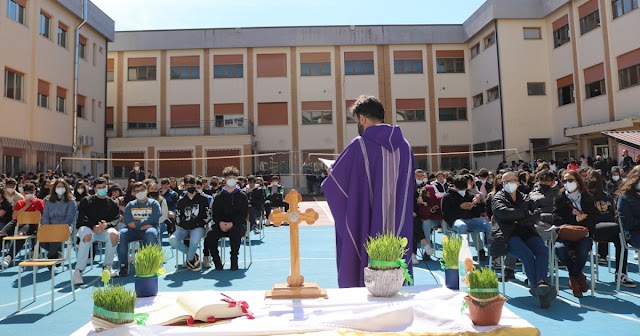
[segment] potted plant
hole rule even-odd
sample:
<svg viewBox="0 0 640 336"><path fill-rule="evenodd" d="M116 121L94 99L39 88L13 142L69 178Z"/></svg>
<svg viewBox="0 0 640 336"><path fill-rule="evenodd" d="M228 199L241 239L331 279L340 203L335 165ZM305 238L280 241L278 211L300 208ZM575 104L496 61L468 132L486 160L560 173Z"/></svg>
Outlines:
<svg viewBox="0 0 640 336"><path fill-rule="evenodd" d="M445 284L448 289L459 290L459 275L458 271L459 267L459 254L462 244L462 238L458 235L454 234L450 236L444 236L442 240L443 250L443 255L441 265L445 273Z"/></svg>
<svg viewBox="0 0 640 336"><path fill-rule="evenodd" d="M110 278L110 273L106 269L102 274L102 280L104 284L104 288L99 288L94 291L92 295L94 301L94 305L92 317L92 322L95 330L100 331L121 326L136 325L134 312L136 301L136 293L119 285L108 285Z"/></svg>
<svg viewBox="0 0 640 336"><path fill-rule="evenodd" d="M384 234L377 234L375 238L370 237L365 244L365 248L369 258L369 265L364 269L365 283L366 287L373 296L380 297L391 297L398 293L405 279L409 285L414 283L408 272L407 266L404 257L408 250L406 248L408 242L407 238L395 236L392 232Z"/></svg>
<svg viewBox="0 0 640 336"><path fill-rule="evenodd" d="M158 276L164 273L162 266L166 260L166 258L160 246L153 244L148 244L148 245L141 247L136 253L134 265L135 267L135 290L138 297L146 297L158 295Z"/></svg>
<svg viewBox="0 0 640 336"><path fill-rule="evenodd" d="M506 298L500 295L498 289L498 282L495 271L487 267L478 270L476 269L470 272L468 277L470 289L468 295L464 298L469 309L470 318L475 325L482 326L491 326L496 325L500 322L503 306Z"/></svg>

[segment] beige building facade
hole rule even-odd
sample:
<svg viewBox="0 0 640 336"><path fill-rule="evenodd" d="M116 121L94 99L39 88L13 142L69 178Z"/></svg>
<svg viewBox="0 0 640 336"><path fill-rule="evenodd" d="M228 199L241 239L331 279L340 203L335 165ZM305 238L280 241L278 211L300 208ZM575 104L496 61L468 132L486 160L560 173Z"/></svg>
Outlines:
<svg viewBox="0 0 640 336"><path fill-rule="evenodd" d="M88 20L79 30L79 37L76 41L76 29L84 21L83 0L2 0L0 7L0 67L3 79L0 83L0 118L2 122L2 132L0 138L0 171L16 175L21 171L42 171L58 167L60 157L105 157L104 113L106 105L106 75L107 42L114 39L114 22L92 3L87 3ZM64 169L69 172L73 170L86 174L99 172L105 167L86 160L64 162ZM75 100L75 43L80 44L78 68L78 98ZM77 118L75 112L74 101L77 101ZM77 136L74 142L74 132Z"/></svg>
<svg viewBox="0 0 640 336"><path fill-rule="evenodd" d="M334 157L358 135L348 108L361 93L379 96L387 111L385 121L399 126L415 151L419 166L428 170L489 167L494 169L501 160L530 160L532 156L559 160L580 154L618 156L602 131L640 129L640 34L629 34L640 29L640 12L636 1L584 0L488 0L463 25L354 26L209 29L117 32L115 41L108 46L106 119L109 172L118 179L126 176L133 160L141 161L158 176L180 176L190 172L206 176L219 175L225 165L237 165L243 174L269 171L283 175L287 185L304 186L304 172L319 167L318 156ZM481 152L502 149L517 149L492 153Z"/></svg>

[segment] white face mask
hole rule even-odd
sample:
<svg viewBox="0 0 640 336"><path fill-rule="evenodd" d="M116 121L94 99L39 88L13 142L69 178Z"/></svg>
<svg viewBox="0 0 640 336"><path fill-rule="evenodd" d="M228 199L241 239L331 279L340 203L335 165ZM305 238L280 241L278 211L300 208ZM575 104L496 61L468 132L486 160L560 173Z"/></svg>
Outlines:
<svg viewBox="0 0 640 336"><path fill-rule="evenodd" d="M237 180L232 178L230 178L226 180L226 185L231 188L235 187L237 184Z"/></svg>
<svg viewBox="0 0 640 336"><path fill-rule="evenodd" d="M15 193L15 188L7 188L6 191L7 193L11 194Z"/></svg>
<svg viewBox="0 0 640 336"><path fill-rule="evenodd" d="M620 176L618 175L613 175L612 178L613 181L617 182L620 178Z"/></svg>
<svg viewBox="0 0 640 336"><path fill-rule="evenodd" d="M566 190L570 193L573 193L577 188L577 183L575 182L567 182L565 185Z"/></svg>
<svg viewBox="0 0 640 336"><path fill-rule="evenodd" d="M464 197L466 194L466 190L457 190L457 192L458 192L460 196Z"/></svg>
<svg viewBox="0 0 640 336"><path fill-rule="evenodd" d="M66 192L66 188L62 187L64 188L56 188L55 191L57 195L61 196L65 194Z"/></svg>
<svg viewBox="0 0 640 336"><path fill-rule="evenodd" d="M24 193L24 188L22 187L18 187L19 194L20 193Z"/></svg>
<svg viewBox="0 0 640 336"><path fill-rule="evenodd" d="M147 197L147 192L145 191L141 191L137 193L136 194L136 198L138 201L142 201L146 199Z"/></svg>
<svg viewBox="0 0 640 336"><path fill-rule="evenodd" d="M503 186L504 190L508 193L510 194L515 192L517 189L517 184L513 182L510 182Z"/></svg>
<svg viewBox="0 0 640 336"><path fill-rule="evenodd" d="M25 196L26 200L32 200L36 197L35 196L34 194L28 194L26 195Z"/></svg>
<svg viewBox="0 0 640 336"><path fill-rule="evenodd" d="M417 185L421 185L425 182L421 179L416 179L416 183Z"/></svg>
<svg viewBox="0 0 640 336"><path fill-rule="evenodd" d="M84 188L79 188L78 187L77 192L81 194L84 193Z"/></svg>

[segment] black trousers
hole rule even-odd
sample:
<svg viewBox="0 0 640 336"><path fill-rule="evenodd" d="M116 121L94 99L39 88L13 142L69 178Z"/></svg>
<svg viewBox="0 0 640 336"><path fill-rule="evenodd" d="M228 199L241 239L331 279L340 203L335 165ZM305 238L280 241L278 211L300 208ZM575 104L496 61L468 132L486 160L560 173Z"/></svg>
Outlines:
<svg viewBox="0 0 640 336"><path fill-rule="evenodd" d="M220 258L218 243L219 239L225 237L229 237L230 243L230 256L232 261L237 261L241 240L247 229L243 226L237 228L235 227L231 230L224 232L220 229L219 225L214 224L211 229L207 234L204 245L204 255Z"/></svg>
<svg viewBox="0 0 640 336"><path fill-rule="evenodd" d="M416 254L417 254L419 245L421 240L426 238L425 237L424 230L423 231L422 224L422 220L418 217L414 217L413 220L413 243L412 245L413 249L412 251Z"/></svg>
<svg viewBox="0 0 640 336"><path fill-rule="evenodd" d="M284 207L285 211L285 212L289 211L289 204L286 202L282 201L274 202L270 201L266 201L264 205L264 209L266 213L266 218L268 218L272 210L272 208Z"/></svg>
<svg viewBox="0 0 640 336"><path fill-rule="evenodd" d="M15 230L17 223L16 219L6 224L0 231L0 238L14 235ZM24 235L32 235L36 233L37 229L37 225L23 225L18 228L18 233ZM25 244L25 240L16 240L12 242L15 244L15 249L17 255ZM10 249L9 255L14 259L16 257L13 253L13 249Z"/></svg>
<svg viewBox="0 0 640 336"><path fill-rule="evenodd" d="M618 271L620 263L620 255L622 247L620 241L620 234L619 225L613 222L597 223L596 225L594 235L594 241L611 242L614 244L616 253L615 259L616 263L616 272ZM601 258L607 258L609 247L608 243L598 243L598 253ZM623 253L622 273L627 274L627 269L628 253Z"/></svg>

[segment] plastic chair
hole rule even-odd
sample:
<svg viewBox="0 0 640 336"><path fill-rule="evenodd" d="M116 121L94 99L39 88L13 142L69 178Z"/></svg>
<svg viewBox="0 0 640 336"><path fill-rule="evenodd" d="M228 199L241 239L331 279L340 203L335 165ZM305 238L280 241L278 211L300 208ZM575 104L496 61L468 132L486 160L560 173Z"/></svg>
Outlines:
<svg viewBox="0 0 640 336"><path fill-rule="evenodd" d="M71 244L67 244L67 255L62 259L34 259L23 261L18 264L18 311L21 311L21 289L22 267L33 267L33 303L36 299L36 276L38 267L52 267L51 274L51 311L54 311L54 286L54 280L55 272L53 267L59 264L63 264L66 260L68 268L73 296L73 301L75 301L75 287L73 281L73 273L71 265ZM36 255L39 255L40 243L64 243L70 241L71 234L68 224L47 224L45 225L40 225L38 229L37 236Z"/></svg>
<svg viewBox="0 0 640 336"><path fill-rule="evenodd" d="M208 232L205 227L205 232L200 242L199 247L200 256L203 256L204 242ZM180 252L177 248L176 250L175 255L175 268L178 269L179 267L178 257ZM183 253L183 259L182 257L183 263L183 265L186 261L186 257L187 255ZM182 241L190 241L190 237L188 236ZM201 273L204 269L204 266L203 268L201 264ZM173 247L171 250L173 251Z"/></svg>
<svg viewBox="0 0 640 336"><path fill-rule="evenodd" d="M19 214L17 218L17 224L15 228L14 235L5 237L2 239L3 251L2 261L6 255L6 250L4 247L5 241L12 241L13 249L13 254L14 256L13 261L14 267L16 263L15 256L17 256L16 251L16 246L15 241L22 240L26 241L22 248L25 249L26 247L26 254L28 259L31 255L30 256L31 247L32 240L37 236L33 235L20 235L18 234L20 226L25 225L39 225L41 220L42 214L38 211L26 211ZM4 269L4 262L3 264L3 271Z"/></svg>
<svg viewBox="0 0 640 336"><path fill-rule="evenodd" d="M552 241L551 248L553 255L553 267L555 275L555 283L556 289L559 293L559 279L558 260L556 256L555 249L555 243L557 239L557 234L553 233L552 237ZM592 247L589 252L590 273L591 277L590 279L591 285L590 289L591 291L591 296L593 297L595 296L596 286L595 270L594 259L594 252Z"/></svg>
<svg viewBox="0 0 640 336"><path fill-rule="evenodd" d="M620 228L620 239L622 248L619 256L615 256L620 259L619 265L617 270L616 283L616 291L620 291L622 272L622 268L623 264L622 263L624 259L624 253L628 253L628 251L640 251L640 248L634 247L628 244L627 243L625 235L625 231L621 219L618 219L618 223ZM640 267L638 272L640 276Z"/></svg>

